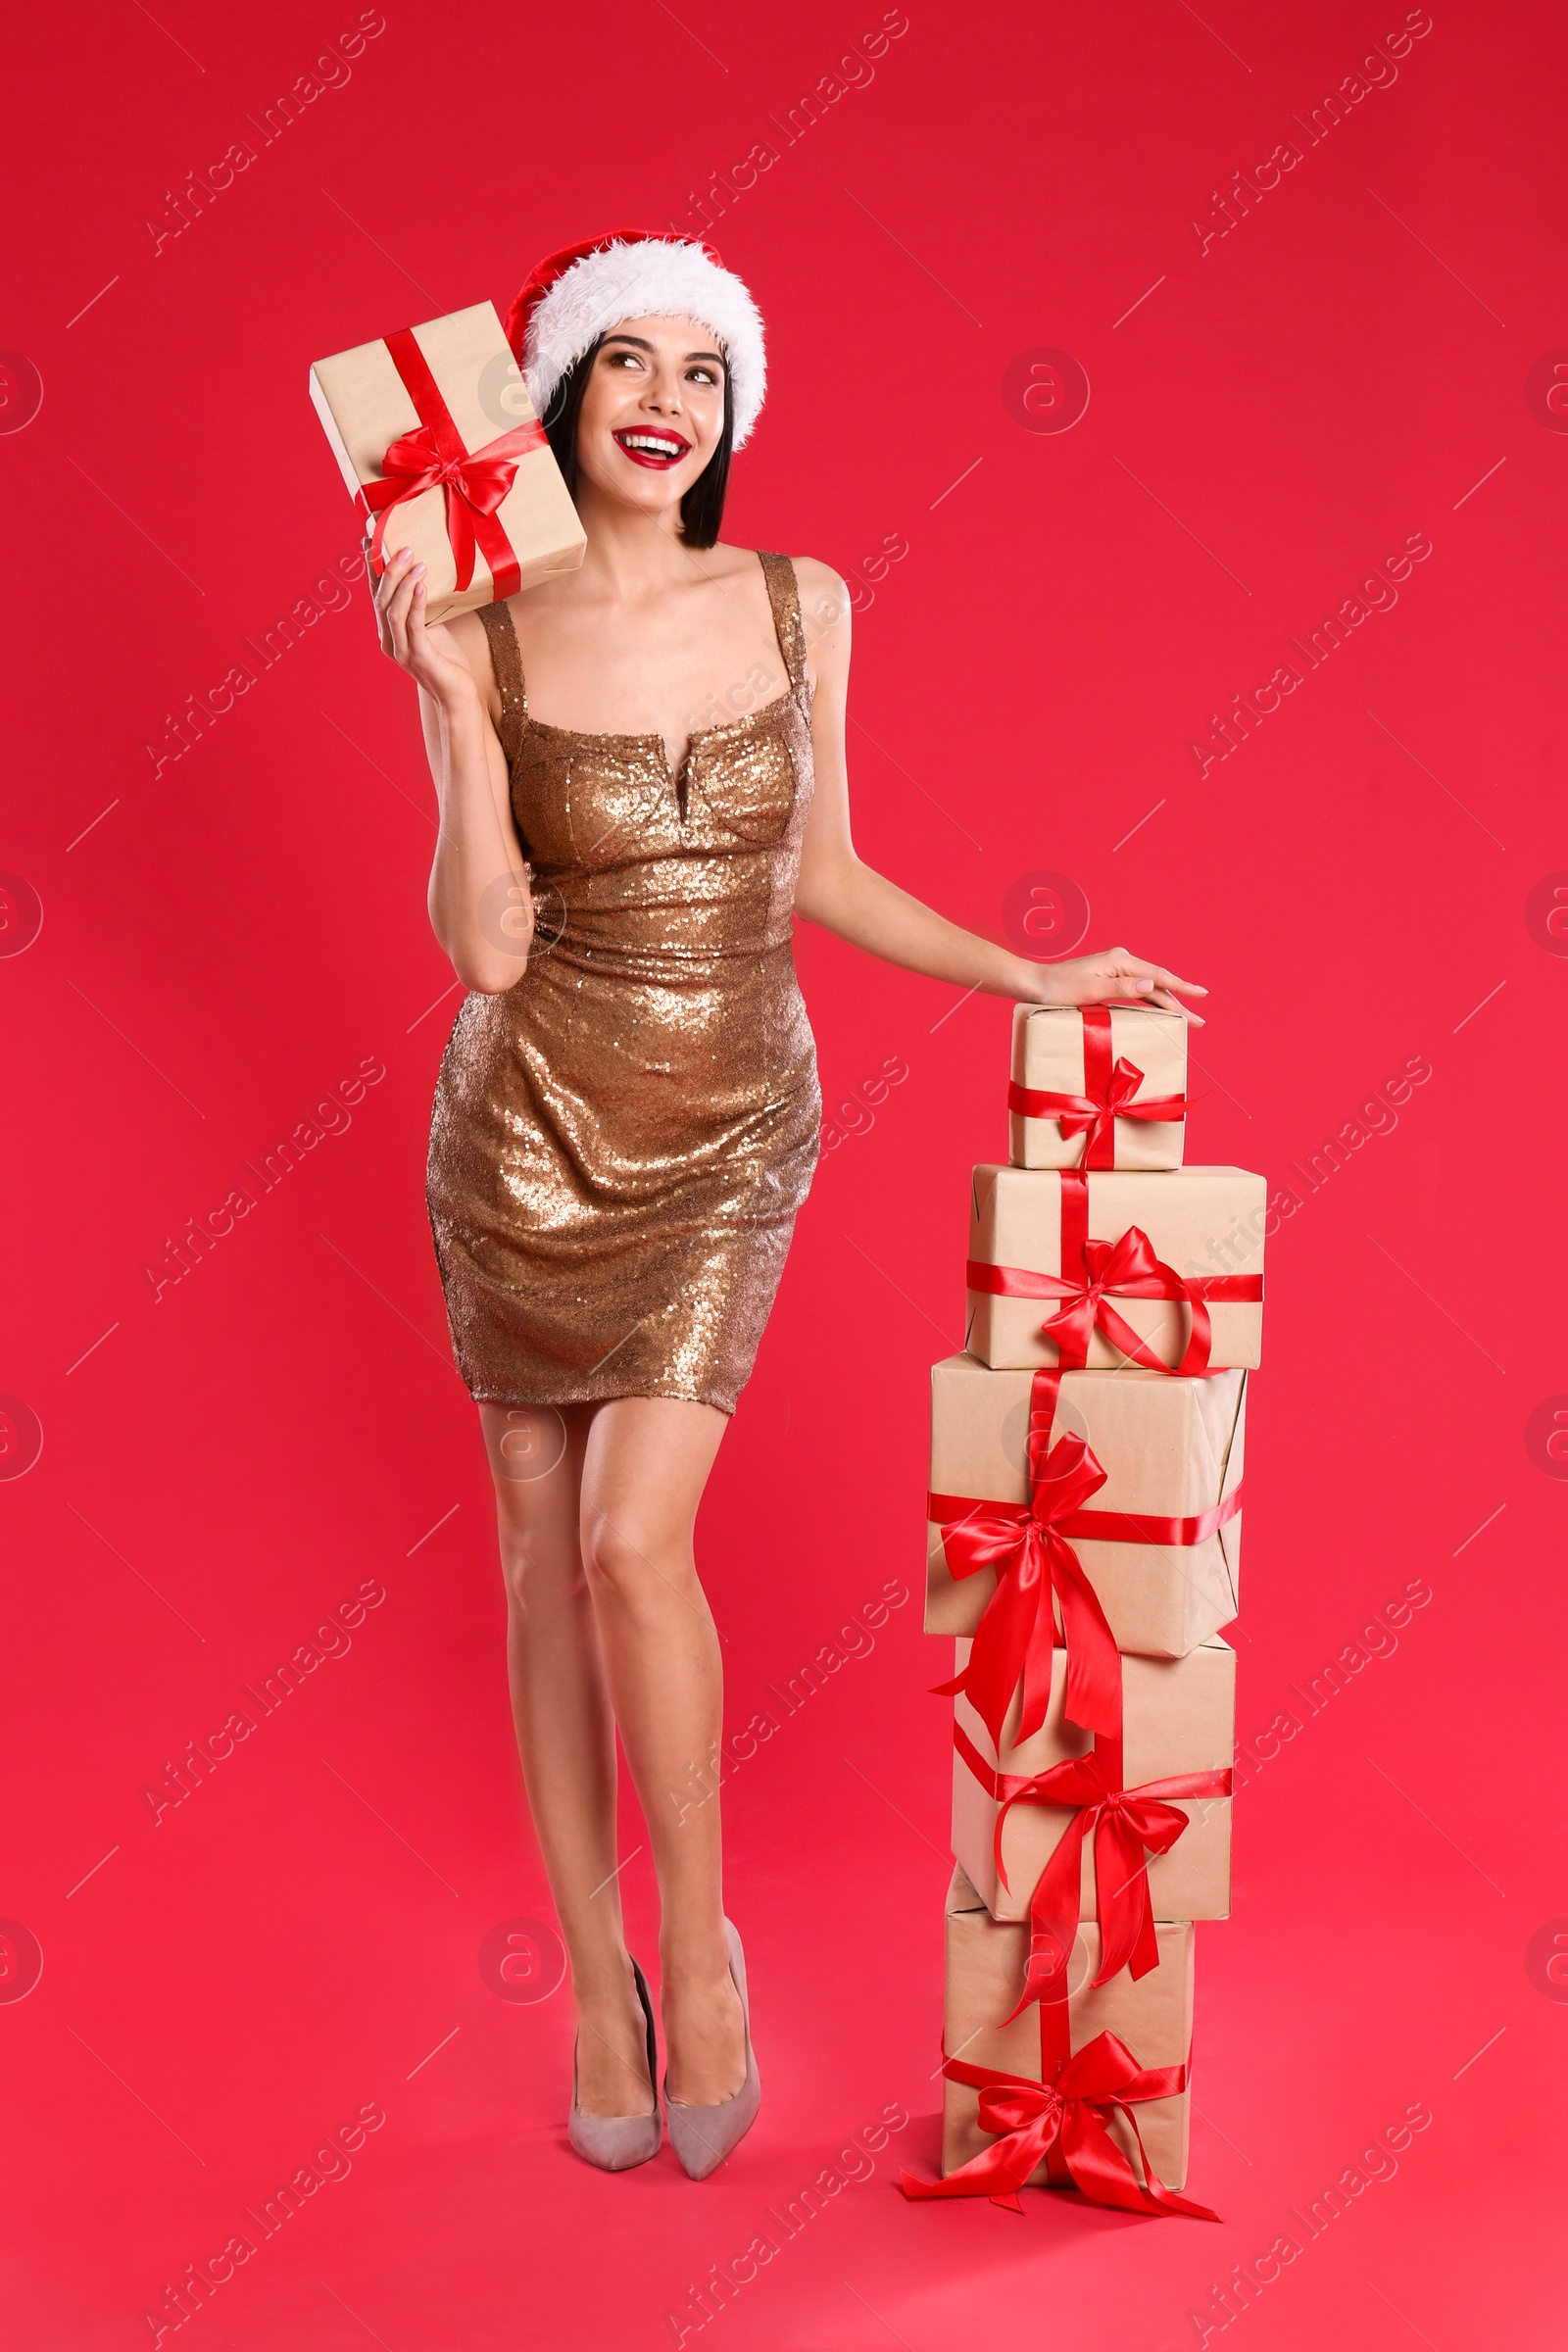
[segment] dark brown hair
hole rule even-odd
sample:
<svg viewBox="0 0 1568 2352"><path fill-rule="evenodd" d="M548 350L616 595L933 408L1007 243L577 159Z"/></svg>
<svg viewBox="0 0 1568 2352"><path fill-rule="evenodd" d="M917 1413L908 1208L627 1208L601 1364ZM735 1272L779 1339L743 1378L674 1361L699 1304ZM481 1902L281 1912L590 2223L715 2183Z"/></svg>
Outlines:
<svg viewBox="0 0 1568 2352"><path fill-rule="evenodd" d="M733 446L734 411L729 369L724 372L724 420L719 442L703 473L682 498L680 508L683 541L693 548L706 549L715 545L721 525ZM580 411L590 372L605 338L601 337L561 379L543 420L550 445L570 493L576 498L578 478L576 448Z"/></svg>

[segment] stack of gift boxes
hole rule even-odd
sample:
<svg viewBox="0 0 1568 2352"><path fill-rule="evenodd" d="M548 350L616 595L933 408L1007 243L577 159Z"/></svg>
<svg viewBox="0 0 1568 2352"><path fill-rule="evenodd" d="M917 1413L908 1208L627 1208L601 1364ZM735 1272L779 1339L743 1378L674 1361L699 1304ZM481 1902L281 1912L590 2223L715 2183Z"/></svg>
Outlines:
<svg viewBox="0 0 1568 2352"><path fill-rule="evenodd" d="M943 2180L905 2182L912 2194L982 2194L1013 2206L1024 2184L1071 2186L1131 2211L1205 2213L1185 2198L1196 1922L1229 1915L1235 1655L1219 1634L1237 1613L1247 1371L1259 1361L1265 1179L1233 1167L1184 1167L1186 1026L1179 1014L1149 1005L1014 1008L1010 1161L973 1172L965 1351L933 1371L926 1631L957 1638L954 1697L953 1878L947 1900Z"/></svg>

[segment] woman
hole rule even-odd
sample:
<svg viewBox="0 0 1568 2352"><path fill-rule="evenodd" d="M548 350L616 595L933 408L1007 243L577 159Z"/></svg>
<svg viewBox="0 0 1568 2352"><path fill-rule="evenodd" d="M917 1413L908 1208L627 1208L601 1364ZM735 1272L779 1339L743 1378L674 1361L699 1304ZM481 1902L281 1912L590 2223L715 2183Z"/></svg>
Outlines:
<svg viewBox="0 0 1568 2352"><path fill-rule="evenodd" d="M375 594L383 649L416 678L441 822L428 898L433 928L467 995L441 1067L431 1140L428 1200L457 1358L479 1408L494 1477L510 1616L511 1691L529 1800L568 1954L579 2021L569 2136L580 2156L612 2171L647 2160L662 2143L655 2027L646 1984L624 1943L616 1872L615 1730L646 1816L662 1902L661 2001L669 2136L690 2176L710 2173L748 2129L759 2104L740 1942L722 1912L718 1801L684 1801L722 1732L719 1646L692 1557L694 1517L738 1392L749 1375L815 1157L819 1108L812 1041L793 969L792 911L895 963L962 988L1043 1003L1141 998L1171 1007L1196 988L1120 951L1043 967L957 928L859 863L851 842L844 743L851 620L844 583L826 566L718 543L728 464L755 422L765 381L761 323L745 286L691 241L624 232L550 257L519 294L508 329L586 529L583 566L442 627L425 625L423 567L395 553Z"/></svg>

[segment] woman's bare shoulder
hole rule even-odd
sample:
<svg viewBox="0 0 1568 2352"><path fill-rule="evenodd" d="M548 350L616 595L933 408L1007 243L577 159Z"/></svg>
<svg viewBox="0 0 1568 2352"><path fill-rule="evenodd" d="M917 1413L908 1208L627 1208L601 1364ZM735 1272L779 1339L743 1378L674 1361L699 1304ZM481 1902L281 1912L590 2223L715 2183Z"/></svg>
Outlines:
<svg viewBox="0 0 1568 2352"><path fill-rule="evenodd" d="M849 593L844 579L827 564L817 559L795 556L792 560L804 610L811 613L821 626L830 627L849 615L850 606Z"/></svg>
<svg viewBox="0 0 1568 2352"><path fill-rule="evenodd" d="M808 596L835 598L848 609L848 592L840 575L819 560L803 557L791 557L804 603ZM731 578L748 576L760 564L760 552L719 542L708 554L705 560L710 577Z"/></svg>

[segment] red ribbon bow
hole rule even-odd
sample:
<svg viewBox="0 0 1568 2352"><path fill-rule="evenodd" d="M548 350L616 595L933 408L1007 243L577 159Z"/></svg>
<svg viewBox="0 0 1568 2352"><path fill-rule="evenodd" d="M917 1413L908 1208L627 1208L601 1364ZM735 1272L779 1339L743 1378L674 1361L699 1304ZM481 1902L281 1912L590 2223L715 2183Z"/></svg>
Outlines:
<svg viewBox="0 0 1568 2352"><path fill-rule="evenodd" d="M1058 1358L1065 1366L1086 1364L1090 1336L1097 1325L1128 1358L1148 1368L1166 1369L1163 1363L1108 1303L1106 1293L1127 1297L1186 1298L1192 1319L1188 1346L1177 1371L1197 1375L1207 1369L1212 1330L1206 1305L1176 1271L1158 1259L1145 1232L1133 1226L1115 1243L1086 1237L1084 1250L1087 1279L1079 1288L1062 1281L1058 1294L1066 1302L1042 1327L1058 1345Z"/></svg>
<svg viewBox="0 0 1568 2352"><path fill-rule="evenodd" d="M1014 1803L1075 1807L1031 1898L1029 1958L1025 1984L1012 2018L1035 2000L1059 2001L1065 1993L1064 1975L1081 1917L1082 1846L1087 1836L1094 1835L1096 1911L1102 1938L1102 1965L1093 1982L1098 1988L1126 1966L1136 1981L1156 1967L1158 1958L1146 1854L1169 1852L1189 1826L1189 1817L1170 1799L1229 1796L1233 1775L1228 1767L1179 1775L1125 1789L1120 1740L1102 1740L1084 1757L1067 1759L1035 1776L1004 1775L989 1766L958 1724L955 1725L955 1747L972 1774L1000 1803L994 1836L995 1864L1003 1887L1009 1886L1003 1855L1004 1829Z"/></svg>
<svg viewBox="0 0 1568 2352"><path fill-rule="evenodd" d="M1068 2056L1066 2003L1042 2007L1042 2080L1034 2081L944 2056L946 2077L978 2089L981 2129L1001 2134L990 2146L947 2178L930 2182L901 2171L903 2192L911 2199L984 2195L1005 2210L1022 2213L1018 2192L1043 2161L1052 2186L1075 2186L1093 2202L1132 2212L1218 2220L1212 2211L1165 2188L1150 2165L1132 2108L1137 2103L1175 2095L1186 2089L1186 2067L1142 2068L1119 2037L1106 2031ZM1137 2144L1145 2178L1141 2180L1106 2128L1115 2113L1125 2117ZM1059 2044L1053 2058L1046 2057L1048 2034Z"/></svg>
<svg viewBox="0 0 1568 2352"><path fill-rule="evenodd" d="M1089 1178L1079 1169L1059 1173L1059 1276L970 1259L966 1268L966 1288L993 1296L1065 1301L1040 1328L1057 1347L1056 1364L1047 1370L1035 1405L1043 1412L1048 1396L1053 1414L1063 1372L1086 1368L1092 1332L1098 1327L1126 1359L1147 1369L1191 1377L1209 1377L1212 1341L1208 1300L1251 1302L1262 1300L1262 1276L1182 1276L1158 1258L1146 1233L1130 1226L1115 1243L1089 1236ZM1110 1296L1183 1299L1191 1312L1188 1339L1179 1363L1168 1366L1107 1301Z"/></svg>
<svg viewBox="0 0 1568 2352"><path fill-rule="evenodd" d="M383 540L390 514L397 507L439 485L445 493L447 528L455 562L457 590L466 590L473 576L476 545L483 550L491 573L495 602L519 592L520 566L506 531L494 517L513 485L520 457L549 445L543 426L536 421L514 428L473 452L467 451L413 330L398 330L383 339L422 422L388 446L382 461L382 478L362 485L358 502L366 515L375 514L370 563L378 573L384 566Z"/></svg>
<svg viewBox="0 0 1568 2352"><path fill-rule="evenodd" d="M1067 1651L1065 1711L1072 1722L1102 1737L1119 1737L1121 1729L1120 1664L1113 1635L1070 1538L1188 1547L1205 1541L1240 1512L1243 1484L1209 1510L1184 1518L1081 1508L1107 1477L1085 1441L1071 1433L1048 1447L1061 1369L1037 1370L1032 1381L1029 1447L1032 1487L1031 1504L1021 1505L932 1493L927 1515L942 1528L946 1565L956 1580L991 1568L998 1583L977 1626L967 1667L933 1694L967 1694L1001 1751L1003 1722L1013 1691L1023 1680L1021 1720L1014 1739L1021 1743L1042 1726L1049 1705L1056 1607Z"/></svg>
<svg viewBox="0 0 1568 2352"><path fill-rule="evenodd" d="M1097 1326L1127 1359L1148 1369L1200 1377L1207 1371L1212 1330L1206 1300L1213 1287L1207 1277L1190 1281L1158 1259L1145 1232L1132 1226L1114 1243L1072 1231L1079 1221L1080 1204L1075 1195L1084 1180L1073 1170L1062 1175L1061 1213L1063 1263L1075 1255L1082 1266L1082 1279L970 1260L965 1271L968 1289L1002 1297L1063 1300L1063 1304L1042 1324L1042 1332L1056 1343L1059 1369L1082 1369L1087 1363L1090 1339ZM1110 1296L1182 1299L1190 1308L1192 1326L1180 1363L1169 1367L1108 1302ZM1214 1283L1229 1282L1232 1288L1261 1291L1260 1278L1219 1278Z"/></svg>
<svg viewBox="0 0 1568 2352"><path fill-rule="evenodd" d="M1181 1095L1134 1101L1146 1074L1124 1056L1111 1063L1111 1022L1108 1004L1081 1005L1086 1090L1082 1097L1047 1090L1030 1090L1011 1080L1008 1089L1008 1108L1024 1117L1056 1120L1063 1137L1086 1136L1079 1167L1107 1170L1115 1165L1114 1121L1119 1117L1146 1121L1184 1122L1188 1100Z"/></svg>
<svg viewBox="0 0 1568 2352"><path fill-rule="evenodd" d="M1121 1723L1120 1658L1103 1610L1066 1535L1081 1514L1081 1504L1105 1484L1105 1473L1083 1439L1069 1433L1034 1468L1032 1499L1027 1506L932 1495L931 1516L944 1524L943 1548L952 1574L957 1579L994 1568L998 1584L977 1627L966 1668L933 1694L966 1694L1001 1750L1003 1723L1014 1690L1023 1681L1020 1742L1042 1727L1050 1703L1055 1632L1054 1603L1059 1608L1067 1655L1065 1707L1072 1721L1091 1731L1119 1735ZM1031 1430L1032 1465L1040 1441Z"/></svg>

